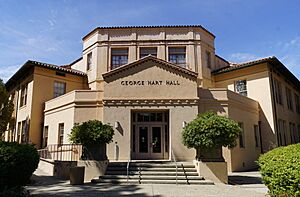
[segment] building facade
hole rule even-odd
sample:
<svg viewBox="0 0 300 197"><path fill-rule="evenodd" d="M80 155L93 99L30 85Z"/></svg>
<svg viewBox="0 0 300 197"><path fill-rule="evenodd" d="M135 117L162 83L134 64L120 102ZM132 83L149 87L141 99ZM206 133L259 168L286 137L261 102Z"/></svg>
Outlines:
<svg viewBox="0 0 300 197"><path fill-rule="evenodd" d="M74 124L93 119L97 119L110 124L114 127L115 131L113 142L107 146L107 152L110 160L156 160L170 160L172 152L179 161L192 161L195 157L195 150L186 148L181 142L181 131L185 124L195 118L197 114L207 111L213 111L233 119L239 123L242 130L236 147L231 149L223 148L223 152L229 171L233 171L250 169L255 167L255 161L261 153L278 146L300 142L300 108L299 104L300 88L300 82L275 56L239 64L230 63L215 54L214 42L215 36L200 25L190 26L151 26L129 27L97 27L83 38L83 56L68 66L54 68L61 68L72 77L78 86L65 84L68 90L54 97L37 98L32 100L40 103L39 117L31 116L30 121L40 118L40 126L32 136L38 135L40 145L69 143L68 136ZM17 78L18 72L6 83L12 93L18 86L10 81ZM14 140L18 139L19 132L22 127L17 119L16 123ZM45 83L33 80L39 89L44 89ZM7 131L6 138L12 136ZM26 97L34 98L33 94ZM23 98L21 93L18 100Z"/></svg>

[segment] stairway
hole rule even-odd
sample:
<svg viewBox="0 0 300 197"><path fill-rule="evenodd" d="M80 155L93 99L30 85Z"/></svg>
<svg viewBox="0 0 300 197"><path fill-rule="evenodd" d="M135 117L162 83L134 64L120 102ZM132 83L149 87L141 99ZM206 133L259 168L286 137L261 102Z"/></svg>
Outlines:
<svg viewBox="0 0 300 197"><path fill-rule="evenodd" d="M210 185L214 184L213 182L208 180L204 180L204 178L199 176L195 167L192 163L177 163L177 179L176 176L176 167L175 163L167 162L131 162L129 166L128 180L127 177L127 162L109 162L105 175L96 180L92 180L93 183L99 183L132 184L186 184L190 185L193 184L206 185Z"/></svg>

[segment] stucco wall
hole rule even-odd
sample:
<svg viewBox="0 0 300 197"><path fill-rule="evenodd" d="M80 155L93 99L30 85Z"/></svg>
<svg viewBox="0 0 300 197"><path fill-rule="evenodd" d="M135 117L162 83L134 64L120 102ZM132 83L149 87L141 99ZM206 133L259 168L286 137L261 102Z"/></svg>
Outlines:
<svg viewBox="0 0 300 197"><path fill-rule="evenodd" d="M263 145L263 151L267 151L275 147L277 143L276 140L275 128L274 117L274 110L272 105L272 101L271 88L268 68L267 64L260 64L258 65L225 73L219 74L214 77L216 87L224 87L229 89L235 91L234 85L237 80L247 80L247 97L255 100L259 102L260 108L260 116L261 126Z"/></svg>

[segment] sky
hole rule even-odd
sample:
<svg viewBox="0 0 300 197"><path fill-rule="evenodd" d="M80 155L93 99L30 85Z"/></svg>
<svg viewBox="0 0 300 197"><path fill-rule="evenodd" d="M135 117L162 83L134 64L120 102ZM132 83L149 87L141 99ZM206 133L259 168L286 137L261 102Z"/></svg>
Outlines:
<svg viewBox="0 0 300 197"><path fill-rule="evenodd" d="M275 56L289 68L299 80L300 78L300 0L189 0L82 0L21 0L17 1L0 0L0 78L6 81L29 59L58 65L68 64L81 56L82 50L82 37L99 26L168 25L193 25L200 24L216 36L215 42L216 54L231 62L244 62L268 56Z"/></svg>

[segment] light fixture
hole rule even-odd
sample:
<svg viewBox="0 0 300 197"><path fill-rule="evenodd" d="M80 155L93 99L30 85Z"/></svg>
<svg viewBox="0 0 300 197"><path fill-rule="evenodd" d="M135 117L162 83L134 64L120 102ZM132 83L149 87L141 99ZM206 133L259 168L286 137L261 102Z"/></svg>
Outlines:
<svg viewBox="0 0 300 197"><path fill-rule="evenodd" d="M116 130L119 126L119 122L117 120L114 124L114 127Z"/></svg>
<svg viewBox="0 0 300 197"><path fill-rule="evenodd" d="M182 127L183 129L186 125L187 124L186 121L183 121L182 123Z"/></svg>

